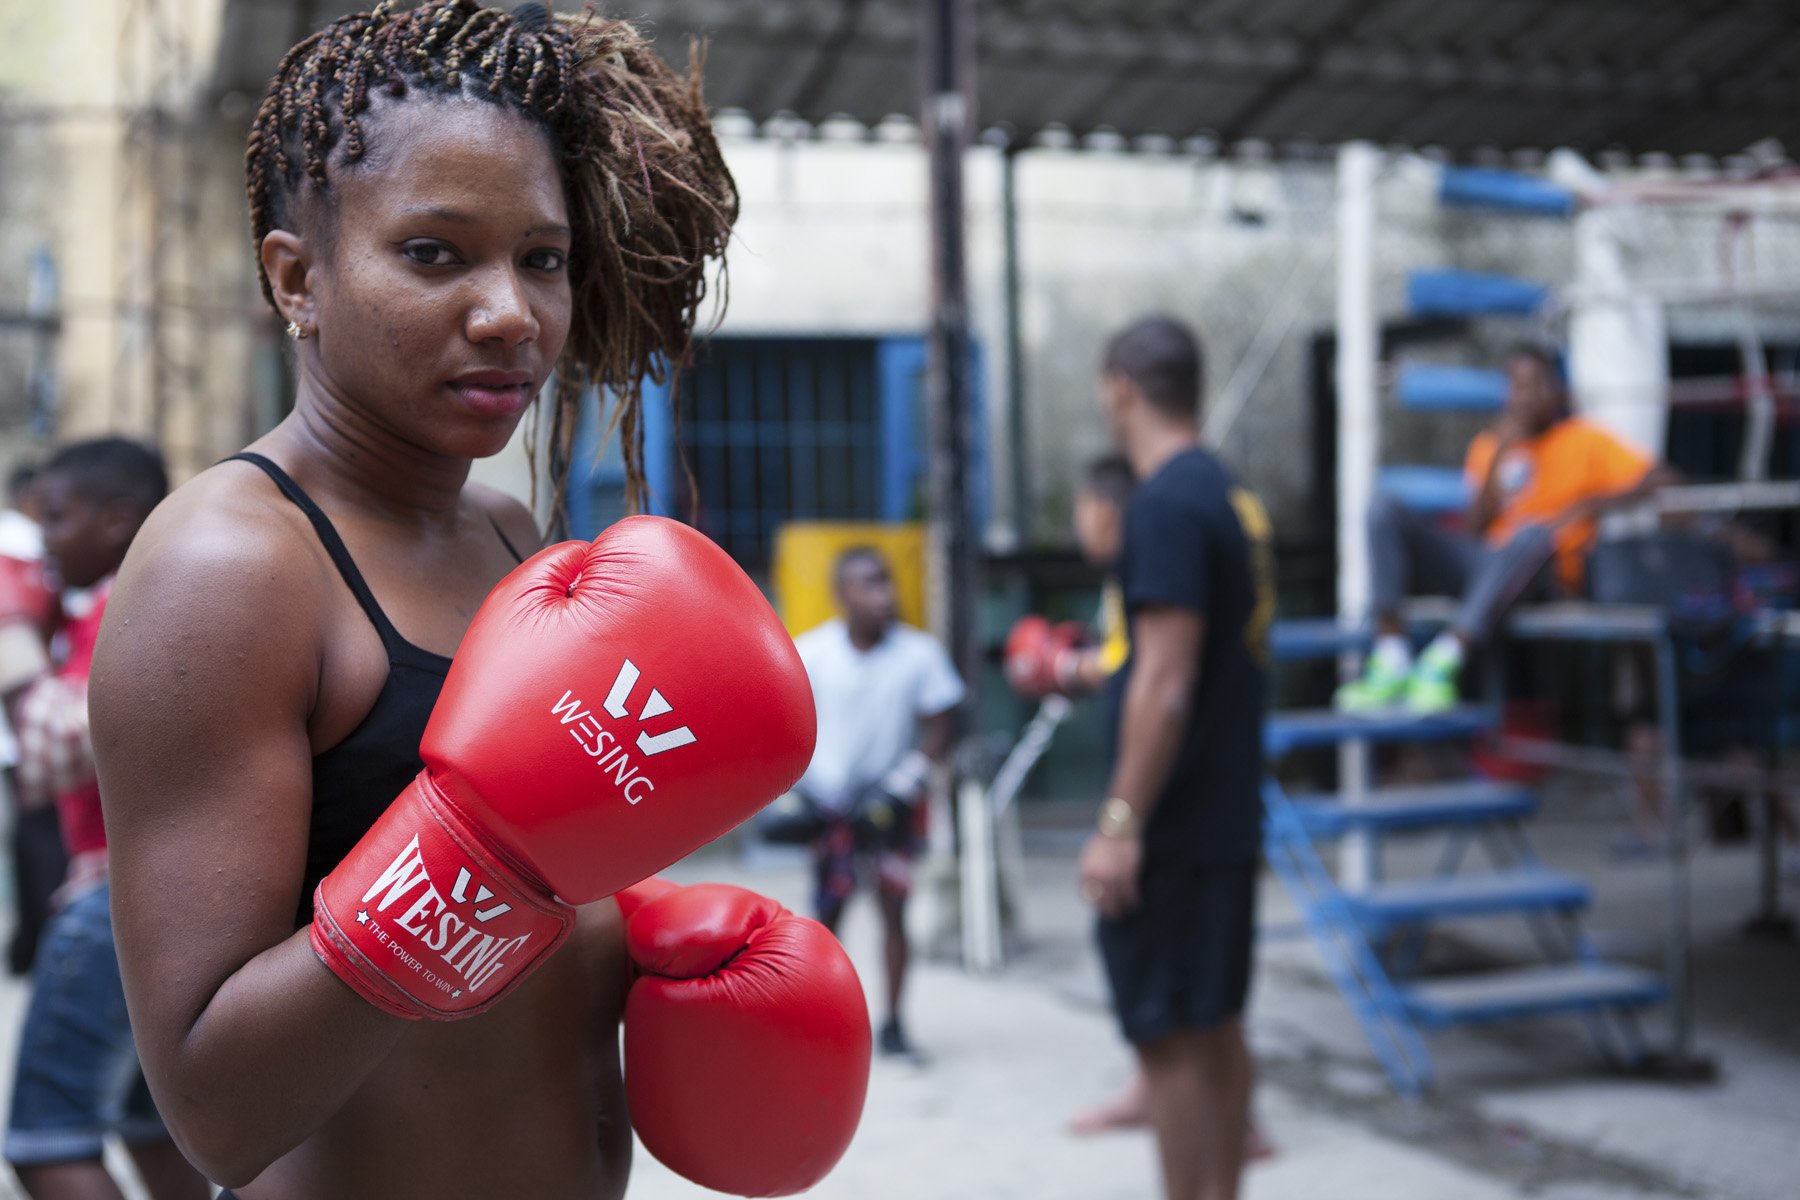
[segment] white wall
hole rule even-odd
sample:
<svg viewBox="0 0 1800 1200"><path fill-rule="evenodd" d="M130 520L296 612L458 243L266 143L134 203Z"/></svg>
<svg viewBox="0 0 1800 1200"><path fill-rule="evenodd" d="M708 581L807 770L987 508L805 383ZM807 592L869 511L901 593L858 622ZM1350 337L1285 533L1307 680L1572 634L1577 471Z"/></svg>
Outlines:
<svg viewBox="0 0 1800 1200"><path fill-rule="evenodd" d="M1165 311L1194 325L1207 352L1207 402L1218 402L1270 314L1288 314L1276 352L1221 446L1226 457L1268 501L1278 527L1296 533L1317 522L1304 503L1312 487L1309 344L1333 323L1333 177L1331 165L1033 148L1018 163L1027 456L1033 488L1027 535L1041 542L1066 539L1068 494L1082 463L1107 445L1094 397L1095 368L1108 334L1136 316ZM925 155L916 143L764 139L727 136L724 149L742 191L742 216L729 255L731 278L726 333L918 333L924 329L929 292ZM1434 170L1415 159L1395 162L1383 177L1376 254L1382 312L1401 316L1407 272L1442 265L1519 275L1561 286L1571 279L1574 245L1569 221L1445 211L1436 204ZM985 346L997 524L1009 524L999 153L978 147L968 159L969 282L975 332ZM1382 461L1455 464L1485 417L1398 412L1389 402L1384 417ZM1517 338L1561 340L1563 317L1483 320L1469 339L1414 347L1417 357L1489 365ZM1659 227L1645 253L1672 264L1716 256L1716 229L1675 220ZM1705 313L1672 313L1675 336L1717 335Z"/></svg>
<svg viewBox="0 0 1800 1200"><path fill-rule="evenodd" d="M1310 334L1330 312L1329 177L1314 166L1248 169L1139 155L1033 150L1018 160L1026 426L1033 501L1027 529L1041 539L1064 540L1070 487L1084 460L1106 449L1106 435L1094 402L1097 363L1106 337L1129 319L1166 311L1193 322L1207 346L1209 392L1221 390L1266 311L1292 282L1307 293L1297 334ZM729 254L730 298L724 333L918 333L924 329L930 290L925 155L917 144L788 142L743 138L727 140L726 153L742 192L742 216ZM1010 523L1006 399L1000 155L978 147L966 164L970 295L975 334L984 345L998 536ZM1278 503L1305 492L1305 456L1294 454L1294 425L1303 408L1304 336L1286 344L1226 448Z"/></svg>

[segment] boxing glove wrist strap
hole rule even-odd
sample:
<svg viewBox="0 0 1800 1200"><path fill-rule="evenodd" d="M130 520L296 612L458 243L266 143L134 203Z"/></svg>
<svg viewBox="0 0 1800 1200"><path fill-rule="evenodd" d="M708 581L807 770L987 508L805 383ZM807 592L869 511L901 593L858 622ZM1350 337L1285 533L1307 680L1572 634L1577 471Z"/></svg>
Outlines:
<svg viewBox="0 0 1800 1200"><path fill-rule="evenodd" d="M486 1010L558 945L571 929L575 911L500 859L426 772L421 773L316 890L310 939L316 955L363 998L390 1014L410 1019L462 1017Z"/></svg>

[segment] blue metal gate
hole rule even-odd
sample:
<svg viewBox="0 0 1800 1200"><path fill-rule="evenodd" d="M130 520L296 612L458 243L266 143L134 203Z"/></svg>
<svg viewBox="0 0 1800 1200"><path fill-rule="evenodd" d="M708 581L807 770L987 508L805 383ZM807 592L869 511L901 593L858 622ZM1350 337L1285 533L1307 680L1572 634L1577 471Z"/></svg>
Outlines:
<svg viewBox="0 0 1800 1200"><path fill-rule="evenodd" d="M748 567L766 565L779 524L796 519L904 521L925 515L928 439L924 391L925 343L920 337L717 337L704 344L682 381L682 418L675 420L664 388L645 389L645 465L652 512L688 518ZM600 425L590 405L579 426L570 502L571 532L588 538L623 513L623 472L615 443L600 449ZM979 349L970 368L974 386L973 494L978 523L984 523L990 508ZM681 469L678 449L693 471L693 490Z"/></svg>

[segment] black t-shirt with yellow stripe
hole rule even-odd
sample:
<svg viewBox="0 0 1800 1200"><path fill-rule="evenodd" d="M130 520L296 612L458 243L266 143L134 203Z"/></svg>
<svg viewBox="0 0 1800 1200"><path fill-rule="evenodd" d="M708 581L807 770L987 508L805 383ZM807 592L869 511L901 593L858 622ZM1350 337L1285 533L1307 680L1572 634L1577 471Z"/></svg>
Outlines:
<svg viewBox="0 0 1800 1200"><path fill-rule="evenodd" d="M1123 547L1118 570L1128 619L1147 607L1173 607L1199 613L1203 622L1199 669L1187 734L1144 834L1147 862L1191 866L1254 859L1259 854L1268 630L1274 611L1273 554L1269 521L1256 495L1238 485L1217 456L1197 446L1175 456L1136 489L1127 506ZM1129 659L1107 684L1109 747L1116 756L1123 696L1141 649L1134 639Z"/></svg>

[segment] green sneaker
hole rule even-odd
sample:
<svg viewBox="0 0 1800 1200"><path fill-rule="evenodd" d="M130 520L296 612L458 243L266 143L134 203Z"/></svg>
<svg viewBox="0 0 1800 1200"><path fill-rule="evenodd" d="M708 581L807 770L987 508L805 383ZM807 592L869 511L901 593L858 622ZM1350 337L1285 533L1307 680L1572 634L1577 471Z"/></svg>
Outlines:
<svg viewBox="0 0 1800 1200"><path fill-rule="evenodd" d="M1400 704L1408 688L1410 677L1408 673L1397 669L1382 655L1371 655L1366 663L1364 674L1359 678L1341 685L1334 694L1334 705L1338 710L1352 713L1377 711L1394 707Z"/></svg>
<svg viewBox="0 0 1800 1200"><path fill-rule="evenodd" d="M1457 706L1460 701L1458 682L1461 664L1460 655L1439 652L1435 645L1421 654L1403 689L1405 708L1417 714L1432 714L1444 712Z"/></svg>

